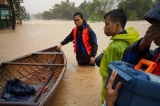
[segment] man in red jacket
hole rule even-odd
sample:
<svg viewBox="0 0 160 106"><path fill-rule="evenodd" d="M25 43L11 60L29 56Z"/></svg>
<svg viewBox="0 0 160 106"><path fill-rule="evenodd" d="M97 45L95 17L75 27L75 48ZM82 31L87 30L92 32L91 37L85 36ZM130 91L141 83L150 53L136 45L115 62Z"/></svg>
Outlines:
<svg viewBox="0 0 160 106"><path fill-rule="evenodd" d="M94 65L95 63L95 55L96 57L98 47L96 34L95 33L87 23L85 19L83 18L83 14L79 12L78 12L76 13L75 13L73 17L75 25L76 25L72 30L70 34L57 46L57 49L59 49L64 45L70 42L74 42L74 53L76 53L76 58L79 65Z"/></svg>

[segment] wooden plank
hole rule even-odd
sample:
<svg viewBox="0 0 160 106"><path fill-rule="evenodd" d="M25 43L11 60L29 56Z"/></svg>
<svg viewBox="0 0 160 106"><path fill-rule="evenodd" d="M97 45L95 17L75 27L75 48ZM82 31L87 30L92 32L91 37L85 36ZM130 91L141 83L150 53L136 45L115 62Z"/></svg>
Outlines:
<svg viewBox="0 0 160 106"><path fill-rule="evenodd" d="M62 52L34 52L36 53L31 53L34 54L65 54Z"/></svg>
<svg viewBox="0 0 160 106"><path fill-rule="evenodd" d="M37 66L64 66L64 64L51 64L37 63L26 63L12 62L4 62L6 63L1 63L3 64L16 65L24 65Z"/></svg>

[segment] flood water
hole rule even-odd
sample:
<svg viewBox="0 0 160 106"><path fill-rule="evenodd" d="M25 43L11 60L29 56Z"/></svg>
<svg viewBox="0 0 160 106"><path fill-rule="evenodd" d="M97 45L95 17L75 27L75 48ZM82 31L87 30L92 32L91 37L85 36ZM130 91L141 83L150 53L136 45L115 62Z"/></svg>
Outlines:
<svg viewBox="0 0 160 106"><path fill-rule="evenodd" d="M74 26L74 23L71 21L59 21L53 20L47 21L37 20L33 20L31 21L27 21L22 23L22 25L16 25L16 29L17 30L13 31L10 29L6 29L0 30L0 63L25 55L50 47L57 45L60 41L64 39L64 37L68 35ZM100 102L101 100L100 96L101 88L101 77L99 74L99 68L96 66L77 66L75 55L73 52L73 45L74 44L70 43L62 47L62 49L64 52L67 58L67 69L62 81L58 87L54 96L51 101L50 106L100 106ZM106 37L103 32L104 23L102 22L97 22L95 23L89 23L97 35L99 48L98 49L98 54L103 50L104 50L109 43L110 43L109 38ZM143 36L145 32L149 25L147 22L143 21L132 21L127 23L127 26L135 26L142 36Z"/></svg>

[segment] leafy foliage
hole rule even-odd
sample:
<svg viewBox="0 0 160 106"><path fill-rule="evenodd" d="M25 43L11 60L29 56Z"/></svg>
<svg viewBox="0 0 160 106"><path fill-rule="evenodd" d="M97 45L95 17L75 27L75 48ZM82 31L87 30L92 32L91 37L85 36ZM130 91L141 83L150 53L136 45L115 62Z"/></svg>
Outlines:
<svg viewBox="0 0 160 106"><path fill-rule="evenodd" d="M123 0L119 3L118 7L121 8L123 8L126 12L128 19L129 20L142 20L144 15L152 6L152 0Z"/></svg>
<svg viewBox="0 0 160 106"><path fill-rule="evenodd" d="M45 11L40 15L44 18L42 19L52 19L52 15L50 11Z"/></svg>
<svg viewBox="0 0 160 106"><path fill-rule="evenodd" d="M75 7L75 3L73 2L69 2L69 0L64 1L66 2L63 1L62 0L60 4L55 4L52 9L51 9L48 11L44 11L41 15L43 19L63 19L72 20L73 18L73 14L78 11L82 12L84 15L85 19L93 22L98 21L102 21L104 20L103 17L105 14L106 13L111 10L117 8L123 8L127 15L129 21L130 20L142 20L145 13L154 5L160 2L160 0L96 0L88 1L88 2L85 0L77 7ZM39 13L36 16L40 18Z"/></svg>
<svg viewBox="0 0 160 106"><path fill-rule="evenodd" d="M53 20L54 19L58 18L59 19L74 19L72 18L75 11L78 10L75 6L75 3L70 3L69 1L65 2L61 1L61 4L56 4L52 7L54 8L50 10L52 15Z"/></svg>

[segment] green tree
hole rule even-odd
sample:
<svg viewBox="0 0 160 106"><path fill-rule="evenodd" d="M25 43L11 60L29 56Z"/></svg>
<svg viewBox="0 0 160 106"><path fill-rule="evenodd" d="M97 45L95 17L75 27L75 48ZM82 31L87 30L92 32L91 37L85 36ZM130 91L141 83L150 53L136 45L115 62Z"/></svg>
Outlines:
<svg viewBox="0 0 160 106"><path fill-rule="evenodd" d="M102 10L102 8L101 8L102 6L101 5L102 4L100 0L93 0L93 2L90 2L88 3L87 10L88 11L88 15L89 15L89 20L94 22L94 21L101 21L103 19L103 15L104 15L104 10ZM103 13L102 13L103 12ZM103 15L102 14L103 14Z"/></svg>
<svg viewBox="0 0 160 106"><path fill-rule="evenodd" d="M43 19L52 19L52 15L50 11L44 11L41 15Z"/></svg>
<svg viewBox="0 0 160 106"><path fill-rule="evenodd" d="M76 10L79 10L75 7L75 3L70 3L69 0L66 1L68 2L65 2L61 1L61 4L56 4L54 5L52 11L51 9L52 15L52 16L55 20L55 18L64 19L73 19L73 15Z"/></svg>
<svg viewBox="0 0 160 106"><path fill-rule="evenodd" d="M86 0L85 1L81 3L78 7L78 10L76 10L82 12L86 20L88 19L89 15L87 9L88 3L86 1Z"/></svg>
<svg viewBox="0 0 160 106"><path fill-rule="evenodd" d="M123 8L126 12L128 19L129 20L142 20L144 15L152 6L152 0L123 0L119 3L118 8Z"/></svg>
<svg viewBox="0 0 160 106"><path fill-rule="evenodd" d="M87 9L89 16L89 20L94 21L102 21L103 19L104 14L109 11L115 8L117 8L117 7L119 0L93 0L93 2L89 2L87 8Z"/></svg>
<svg viewBox="0 0 160 106"><path fill-rule="evenodd" d="M94 21L102 21L103 19L104 14L114 8L117 8L117 6L120 0L98 0L88 1L88 2L85 0L77 7L75 7L75 3L73 2L69 2L69 0L64 1L66 2L63 1L62 0L60 4L55 4L52 9L49 10L51 14L51 17L48 12L47 14L46 12L42 14L44 16L42 17L49 18L47 17L54 19L69 19L69 20L73 19L73 14L78 11L82 12L84 15L84 16L87 20Z"/></svg>

